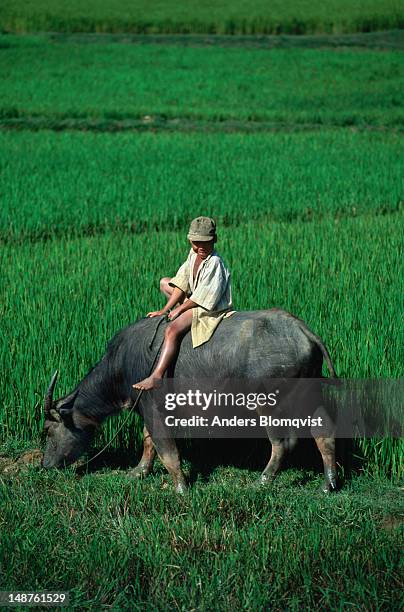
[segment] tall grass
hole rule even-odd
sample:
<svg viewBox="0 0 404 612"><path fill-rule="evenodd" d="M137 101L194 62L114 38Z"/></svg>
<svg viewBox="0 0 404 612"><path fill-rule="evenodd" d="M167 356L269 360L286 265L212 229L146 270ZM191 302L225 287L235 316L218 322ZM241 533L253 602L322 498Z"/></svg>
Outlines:
<svg viewBox="0 0 404 612"><path fill-rule="evenodd" d="M366 478L355 479L337 496L325 498L316 491L320 482L316 478L302 486L306 474L296 470L283 473L272 489L252 487L252 481L257 475L235 470L221 470L212 474L208 483L197 482L185 499L179 499L170 488L165 489L167 478L161 472L144 482L136 483L118 474L92 474L79 480L69 472L53 474L31 470L22 477L0 481L0 518L7 527L2 533L0 551L0 582L8 590L51 588L70 591L70 609L91 610L107 608L118 610L146 610L189 609L228 611L230 605L241 609L278 610L368 608L370 596L374 609L394 610L400 608L400 513L402 506L398 487Z"/></svg>
<svg viewBox="0 0 404 612"><path fill-rule="evenodd" d="M400 96L404 86L404 69L403 54L396 51L385 52L365 50L295 49L203 48L156 45L141 46L117 43L79 44L72 42L58 44L41 37L24 39L2 36L5 45L0 54L0 121L5 125L41 118L41 125L57 126L67 120L79 120L83 129L97 122L103 123L148 118L190 120L264 122L282 126L310 125L369 126L401 127L404 117Z"/></svg>
<svg viewBox="0 0 404 612"><path fill-rule="evenodd" d="M0 133L0 170L2 178L2 205L0 209L0 237L3 241L22 242L54 236L98 234L111 230L121 233L187 228L191 217L199 215L201 210L219 220L222 226L233 226L245 221L264 217L278 221L309 220L328 216L335 218L365 214L399 212L403 199L402 183L403 167L401 140L397 134L336 131L303 133L276 133L268 135L246 135L120 134L116 135L42 132Z"/></svg>
<svg viewBox="0 0 404 612"><path fill-rule="evenodd" d="M102 32L166 33L248 34L296 34L352 32L402 28L404 21L403 5L397 0L386 0L381 3L374 0L329 0L325 3L320 1L296 0L286 2L281 0L255 0L247 4L241 0L222 0L218 2L189 0L180 2L172 0L151 3L144 0L121 0L113 2L109 0L89 0L85 3L73 0L68 3L58 0L40 0L36 1L6 0L1 5L0 26L3 31L22 33L37 31Z"/></svg>
<svg viewBox="0 0 404 612"><path fill-rule="evenodd" d="M139 235L113 235L3 247L1 251L3 276L1 357L2 387L1 433L3 440L13 435L29 440L41 430L40 415L43 393L51 375L57 367L60 371L60 381L57 393L61 395L71 390L103 354L107 342L119 329L165 303L159 292L159 278L173 275L189 250L185 230L174 233L148 230ZM349 378L401 377L402 373L404 338L398 315L402 298L402 285L397 276L402 261L403 241L398 216L393 215L384 217L329 220L313 223L277 223L264 218L258 223L244 223L239 227L219 228L218 249L228 263L232 273L235 308L242 311L280 306L304 319L324 340L329 349L339 376ZM378 470L398 474L403 446L398 441L382 444L366 440L361 449ZM115 433L120 422L117 418L106 423L101 439L103 443ZM128 425L113 444L127 446L134 440ZM132 423L139 428L136 418Z"/></svg>

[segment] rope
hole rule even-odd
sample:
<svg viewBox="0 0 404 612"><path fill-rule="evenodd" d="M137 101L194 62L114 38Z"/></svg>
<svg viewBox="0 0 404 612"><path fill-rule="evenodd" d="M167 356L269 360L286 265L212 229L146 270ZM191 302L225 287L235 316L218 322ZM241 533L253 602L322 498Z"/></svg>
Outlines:
<svg viewBox="0 0 404 612"><path fill-rule="evenodd" d="M115 434L109 442L95 455L90 459L84 463L84 466L88 465L88 464L104 452L112 443L128 421L131 414L138 404L141 396L144 389L140 389L137 398L132 404L132 406L128 409L128 413L125 419ZM154 340L157 334L158 329L160 325L164 320L168 321L167 316L167 312L161 316L157 324L151 340L149 344L149 349L151 349ZM157 357L162 347L164 340L164 335L159 348L154 358L149 374L150 375L153 370Z"/></svg>

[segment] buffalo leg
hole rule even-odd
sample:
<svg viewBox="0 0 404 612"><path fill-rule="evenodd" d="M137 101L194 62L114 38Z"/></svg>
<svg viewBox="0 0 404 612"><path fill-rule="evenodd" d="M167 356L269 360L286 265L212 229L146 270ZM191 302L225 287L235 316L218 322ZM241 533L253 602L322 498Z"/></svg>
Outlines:
<svg viewBox="0 0 404 612"><path fill-rule="evenodd" d="M316 437L315 441L323 459L324 473L325 481L324 479L323 491L328 493L337 489L336 479L335 446L335 438L320 437Z"/></svg>
<svg viewBox="0 0 404 612"><path fill-rule="evenodd" d="M185 493L187 486L184 474L181 468L181 463L176 443L173 439L161 439L155 439L154 443L157 453L160 459L172 478L176 492L181 494Z"/></svg>
<svg viewBox="0 0 404 612"><path fill-rule="evenodd" d="M143 431L143 453L141 458L138 464L130 473L131 476L140 477L146 477L151 473L156 455L156 451L150 434L146 426L144 426Z"/></svg>
<svg viewBox="0 0 404 612"><path fill-rule="evenodd" d="M275 477L280 468L285 451L284 441L280 439L270 439L272 450L270 460L262 473L260 477L260 483L265 484L270 483Z"/></svg>

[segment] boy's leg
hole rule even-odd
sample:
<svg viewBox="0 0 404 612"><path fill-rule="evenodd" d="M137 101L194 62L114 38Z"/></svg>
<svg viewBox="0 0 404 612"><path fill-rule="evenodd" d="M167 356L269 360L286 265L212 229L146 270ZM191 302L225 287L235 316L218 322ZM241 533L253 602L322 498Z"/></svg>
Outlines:
<svg viewBox="0 0 404 612"><path fill-rule="evenodd" d="M163 376L168 366L177 353L182 336L191 328L192 322L192 309L188 309L176 318L173 322L169 323L166 329L164 342L159 360L153 372L147 378L132 385L135 389L143 389L148 390L158 386L159 381Z"/></svg>

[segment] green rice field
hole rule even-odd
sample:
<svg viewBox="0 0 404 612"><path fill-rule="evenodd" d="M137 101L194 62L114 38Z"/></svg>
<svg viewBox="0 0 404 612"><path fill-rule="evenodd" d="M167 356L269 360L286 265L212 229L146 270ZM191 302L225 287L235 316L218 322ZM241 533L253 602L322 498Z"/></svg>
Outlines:
<svg viewBox="0 0 404 612"><path fill-rule="evenodd" d="M144 128L155 120L197 121L220 123L227 121L265 123L278 127L320 126L393 127L402 130L404 115L401 102L404 85L404 64L402 52L393 50L387 52L371 49L305 49L297 48L264 50L246 46L233 48L174 45L135 45L118 42L80 43L68 40L63 42L45 37L30 37L2 36L0 43L0 125L30 126L40 119L42 127L59 127L71 121L83 129L117 123L121 128L128 121L147 119L142 123Z"/></svg>
<svg viewBox="0 0 404 612"><path fill-rule="evenodd" d="M396 610L401 596L402 491L388 482L379 482L364 476L354 478L340 494L326 499L318 494L319 479L298 469L282 473L271 491L258 489L253 483L258 474L239 469L215 471L207 482L197 481L186 499L178 499L167 485L167 476L159 469L148 481L135 483L122 474L92 473L77 480L71 472L55 474L41 473L32 468L23 476L0 484L2 525L13 525L15 529L3 531L0 549L1 583L9 589L21 589L22 585L40 588L46 585L70 592L71 604L67 610L157 610L162 612L168 609L229 610L230 605L246 610L280 610L364 608ZM16 516L25 518L16 524Z"/></svg>
<svg viewBox="0 0 404 612"><path fill-rule="evenodd" d="M43 37L5 37L2 58L6 79L1 100L3 119L7 120L9 104L13 103L17 116L39 115L50 129L55 117L113 120L142 115L150 106L147 100L152 88L135 89L146 75L161 93L169 105L178 94L176 87L189 87L183 103L208 125L223 117L219 109L226 106L228 87L235 83L224 74L237 74L247 83L248 67L252 62L280 109L309 67L311 76L298 94L308 107L314 103L308 91L320 97L326 91L330 98L321 100L324 109L336 119L340 99L363 119L367 110L363 102L367 87L374 92L367 105L373 118L383 113L384 130L327 128L298 130L303 124L298 102L288 110L298 125L278 123L278 129L257 134L235 129L233 133L185 130L105 133L48 129L11 131L4 122L0 138L2 193L0 228L4 296L3 372L4 384L3 437L19 422L19 432L26 441L41 428L35 418L42 385L54 367L60 367L63 391L75 384L101 355L109 338L120 328L147 312L160 297L157 286L161 275L173 274L184 256L185 232L190 219L202 212L218 219L224 253L233 272L237 309L285 307L304 319L327 340L341 377L400 377L402 365L402 329L399 316L403 275L390 276L391 270L400 270L402 258L402 131L390 128L402 111L396 96L400 86L402 54L394 51L254 50L194 48L95 43L54 43ZM362 445L378 473L399 472L399 444L363 441ZM123 57L129 67L134 60L140 73L126 72L136 94L137 111L131 111L129 89L118 90L119 73L108 83L105 70L117 64L125 82ZM251 93L259 89L252 84L240 89L239 103L232 94L233 109L228 116L246 123L252 118L240 108L251 108ZM192 101L191 91L212 60L224 73L211 71L209 88ZM253 283L243 280L243 255L248 254L247 265L260 269ZM176 75L187 69L191 78L174 81L170 89L168 68ZM362 95L352 79L363 70ZM23 390L17 386L22 370L29 383ZM86 303L87 322L80 325L82 302ZM136 268L136 254L142 252L142 274ZM106 439L117 426L112 422L105 429ZM108 274L102 292L96 290L104 274ZM37 51L29 65L24 59L33 49ZM159 249L164 255L165 271L158 262ZM242 57L245 66L237 73L233 70ZM90 81L96 98L82 84ZM28 347L22 355L18 350L21 341ZM63 373L63 362L68 361L70 370ZM261 235L262 245L257 251L257 235ZM377 455L388 457L387 462L377 460ZM59 341L67 354L57 351ZM107 113L108 103L117 115ZM160 241L170 241L171 250ZM286 86L280 75L287 74ZM262 257L270 264L263 268Z"/></svg>
<svg viewBox="0 0 404 612"><path fill-rule="evenodd" d="M109 230L121 233L140 233L152 230L182 230L184 235L190 218L202 209L227 227L263 218L269 221L307 221L326 217L335 218L402 213L403 198L402 181L404 167L401 135L394 133L372 133L332 130L290 133L254 134L211 134L123 133L111 134L43 131L0 132L0 169L3 181L0 215L0 237L3 242L34 241L53 236L95 235Z"/></svg>
<svg viewBox="0 0 404 612"><path fill-rule="evenodd" d="M394 379L403 377L404 351L403 60L399 47L367 48L338 45L321 48L302 36L302 47L257 48L246 40L239 45L173 40L146 43L120 38L59 36L48 32L263 34L343 33L402 27L402 2L282 2L226 3L117 2L55 3L7 0L0 7L0 313L0 590L69 590L71 610L255 610L399 610L401 605L403 524L403 439L358 439L336 444L340 491L329 497L320 492L321 460L312 440L302 440L271 487L256 486L271 449L265 440L235 447L199 441L181 446L191 489L179 499L161 462L144 482L135 480L126 472L140 457L142 422L137 414L115 417L105 423L90 454L110 443L108 450L88 470L82 462L63 471L44 471L38 463L21 463L26 451L43 448L43 394L55 369L60 370L55 396L67 394L101 358L114 333L166 303L158 288L161 276L173 276L190 251L186 235L191 219L200 215L213 216L219 227L216 247L230 270L235 310L282 308L300 317L325 341L339 378Z"/></svg>
<svg viewBox="0 0 404 612"><path fill-rule="evenodd" d="M374 0L328 0L324 2L317 0L256 0L248 4L239 0L209 0L180 2L172 0L158 0L152 3L144 0L89 0L85 3L75 0L69 2L42 0L3 0L0 10L0 27L2 31L22 33L43 31L80 32L131 32L147 34L156 33L171 33L248 34L288 34L333 33L384 30L403 27L404 19L403 3L398 0L385 0L381 2Z"/></svg>

